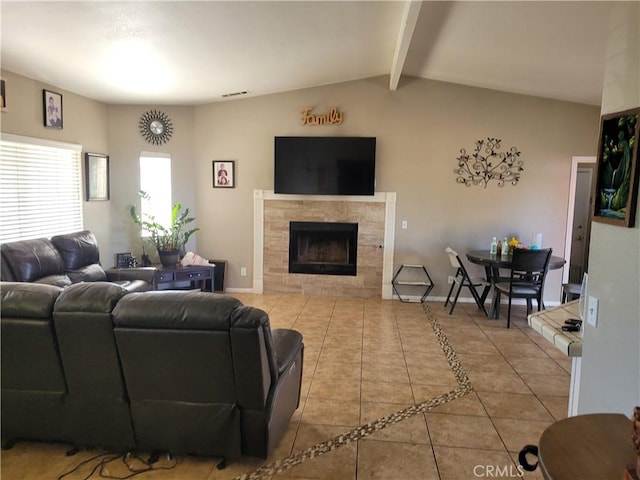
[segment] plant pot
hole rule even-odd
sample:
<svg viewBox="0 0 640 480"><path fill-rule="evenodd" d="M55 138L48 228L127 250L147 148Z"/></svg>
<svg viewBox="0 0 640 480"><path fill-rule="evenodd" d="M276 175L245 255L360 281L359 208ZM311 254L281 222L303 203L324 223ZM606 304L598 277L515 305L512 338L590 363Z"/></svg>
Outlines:
<svg viewBox="0 0 640 480"><path fill-rule="evenodd" d="M180 259L179 250L173 250L171 251L160 251L158 252L161 264L166 267L175 267Z"/></svg>

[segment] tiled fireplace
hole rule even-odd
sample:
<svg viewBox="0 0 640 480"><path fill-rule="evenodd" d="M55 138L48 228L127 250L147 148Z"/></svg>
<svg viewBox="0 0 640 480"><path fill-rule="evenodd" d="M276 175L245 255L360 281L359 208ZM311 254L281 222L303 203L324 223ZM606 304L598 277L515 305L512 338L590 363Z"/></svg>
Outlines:
<svg viewBox="0 0 640 480"><path fill-rule="evenodd" d="M378 193L373 196L311 196L275 194L271 191L255 190L254 195L254 292L259 293L276 292L375 298L391 298L391 280L393 264L393 247L395 216L395 193ZM304 249L302 262L296 260L290 261L291 226L302 227L302 239L294 237L294 249L300 247ZM307 237L308 229L319 231L324 237L321 243ZM306 263L309 268L301 274L300 263Z"/></svg>

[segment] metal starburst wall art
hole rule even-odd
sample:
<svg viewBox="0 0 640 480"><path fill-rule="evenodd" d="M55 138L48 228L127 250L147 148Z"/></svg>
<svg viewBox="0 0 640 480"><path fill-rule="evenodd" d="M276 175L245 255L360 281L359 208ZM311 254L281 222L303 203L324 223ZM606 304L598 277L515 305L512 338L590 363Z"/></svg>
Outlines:
<svg viewBox="0 0 640 480"><path fill-rule="evenodd" d="M467 186L482 185L486 188L490 181L495 180L499 187L503 187L505 183L518 184L523 167L523 161L519 160L521 152L514 146L506 152L499 152L501 145L501 139L493 138L476 141L474 151L470 156L465 149L460 149L460 155L457 159L458 163L458 168L454 170L457 175L456 182Z"/></svg>

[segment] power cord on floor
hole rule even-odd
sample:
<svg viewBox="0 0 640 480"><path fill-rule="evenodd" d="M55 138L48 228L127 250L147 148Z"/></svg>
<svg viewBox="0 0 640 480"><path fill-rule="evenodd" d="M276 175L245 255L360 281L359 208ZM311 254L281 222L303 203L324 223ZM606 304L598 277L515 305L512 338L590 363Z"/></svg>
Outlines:
<svg viewBox="0 0 640 480"><path fill-rule="evenodd" d="M160 458L159 452L153 452L149 458L145 460L136 454L129 452L108 452L99 454L89 458L81 462L70 470L58 476L56 480L61 480L77 471L84 466L96 462L91 471L81 479L86 480L92 477L97 473L101 478L116 480L125 480L150 471L163 470L169 470L175 468L178 464L177 460L168 453L166 454L166 458L170 463L166 465L156 465ZM120 459L129 473L125 475L118 475L110 474L105 471L108 465ZM134 465L134 461L139 463L141 466Z"/></svg>

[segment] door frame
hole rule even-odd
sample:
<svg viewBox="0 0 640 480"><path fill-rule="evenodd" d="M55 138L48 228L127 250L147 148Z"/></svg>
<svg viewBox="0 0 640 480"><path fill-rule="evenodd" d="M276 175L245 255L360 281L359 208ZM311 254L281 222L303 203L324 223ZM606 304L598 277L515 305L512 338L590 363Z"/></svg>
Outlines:
<svg viewBox="0 0 640 480"><path fill-rule="evenodd" d="M565 243L565 248L564 257L567 262L570 260L573 234L573 224L575 205L575 196L579 164L590 163L596 163L597 158L594 156L573 156L572 160L570 177L569 192L567 217ZM569 277L569 268L563 268L563 283L568 283Z"/></svg>

